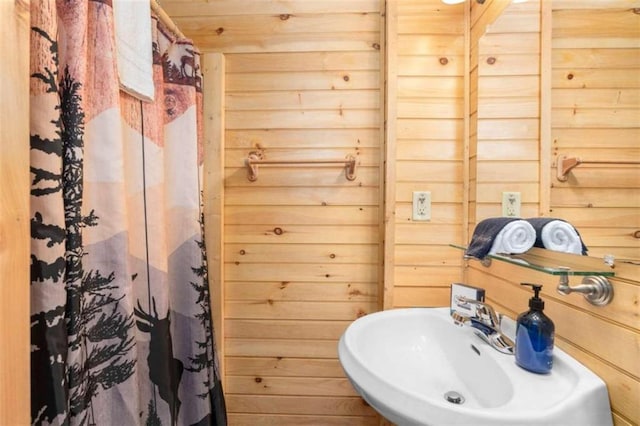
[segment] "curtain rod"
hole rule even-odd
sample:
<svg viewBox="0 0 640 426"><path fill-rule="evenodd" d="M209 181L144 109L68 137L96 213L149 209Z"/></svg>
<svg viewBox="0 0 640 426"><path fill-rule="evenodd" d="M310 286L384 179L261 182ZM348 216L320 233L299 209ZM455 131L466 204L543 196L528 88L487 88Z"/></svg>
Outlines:
<svg viewBox="0 0 640 426"><path fill-rule="evenodd" d="M151 9L158 17L163 24L178 37L183 39L187 38L181 31L175 23L171 18L162 8L158 3L157 0L150 0Z"/></svg>

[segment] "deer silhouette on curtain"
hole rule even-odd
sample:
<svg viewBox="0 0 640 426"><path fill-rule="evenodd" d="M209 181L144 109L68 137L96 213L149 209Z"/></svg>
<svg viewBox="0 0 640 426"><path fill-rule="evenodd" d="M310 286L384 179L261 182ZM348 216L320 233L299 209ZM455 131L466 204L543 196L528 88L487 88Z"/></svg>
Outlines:
<svg viewBox="0 0 640 426"><path fill-rule="evenodd" d="M152 19L155 100L147 103L119 90L111 0L44 0L31 3L31 210L31 309L32 423L69 425L226 425L226 411L220 382L211 319L201 203L202 150L201 141L202 76L199 72L199 53L189 40L178 40L156 19Z"/></svg>

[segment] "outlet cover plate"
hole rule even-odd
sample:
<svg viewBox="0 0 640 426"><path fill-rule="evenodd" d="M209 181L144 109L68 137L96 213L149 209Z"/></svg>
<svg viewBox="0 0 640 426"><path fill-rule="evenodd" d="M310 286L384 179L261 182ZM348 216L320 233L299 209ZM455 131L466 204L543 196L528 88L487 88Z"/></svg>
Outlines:
<svg viewBox="0 0 640 426"><path fill-rule="evenodd" d="M412 218L413 221L427 221L431 220L431 191L413 191Z"/></svg>
<svg viewBox="0 0 640 426"><path fill-rule="evenodd" d="M521 192L502 192L502 216L507 217L520 217L521 213Z"/></svg>

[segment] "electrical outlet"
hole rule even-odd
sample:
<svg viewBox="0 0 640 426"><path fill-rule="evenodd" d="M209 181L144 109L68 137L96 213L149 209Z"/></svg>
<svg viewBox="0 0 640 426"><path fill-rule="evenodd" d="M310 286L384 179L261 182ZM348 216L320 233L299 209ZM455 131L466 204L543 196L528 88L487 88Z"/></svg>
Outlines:
<svg viewBox="0 0 640 426"><path fill-rule="evenodd" d="M521 207L521 192L502 192L502 216L507 217L520 217Z"/></svg>
<svg viewBox="0 0 640 426"><path fill-rule="evenodd" d="M412 217L412 221L429 221L431 218L431 191L414 191L413 194Z"/></svg>

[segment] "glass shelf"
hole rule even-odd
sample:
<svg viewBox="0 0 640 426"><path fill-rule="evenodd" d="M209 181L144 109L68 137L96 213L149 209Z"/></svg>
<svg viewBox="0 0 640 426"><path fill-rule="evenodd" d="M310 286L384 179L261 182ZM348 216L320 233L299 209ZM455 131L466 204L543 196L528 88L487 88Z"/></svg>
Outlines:
<svg viewBox="0 0 640 426"><path fill-rule="evenodd" d="M606 277L611 277L615 275L614 271L603 266L602 269L590 267L576 263L566 262L562 265L552 264L554 260L528 252L523 254L489 254L487 258L498 260L552 275L563 276L591 276L596 275ZM449 244L450 246L465 251L466 247L454 244ZM474 258L468 259L480 260Z"/></svg>

